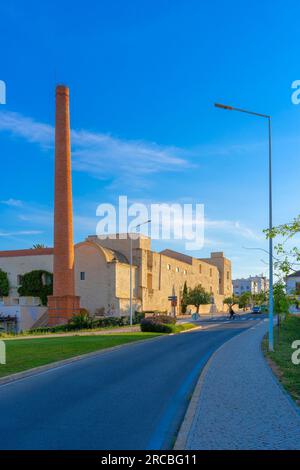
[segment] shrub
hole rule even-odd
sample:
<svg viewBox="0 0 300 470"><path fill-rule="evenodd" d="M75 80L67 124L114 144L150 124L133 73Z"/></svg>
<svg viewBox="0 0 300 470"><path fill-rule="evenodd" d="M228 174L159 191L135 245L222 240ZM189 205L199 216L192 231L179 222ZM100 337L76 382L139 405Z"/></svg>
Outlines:
<svg viewBox="0 0 300 470"><path fill-rule="evenodd" d="M80 313L76 315L75 315L69 320L68 324L70 328L75 330L84 329L88 329L92 327L93 322L89 315L89 314L85 309L81 309Z"/></svg>
<svg viewBox="0 0 300 470"><path fill-rule="evenodd" d="M99 319L93 320L93 328L101 328L112 327L125 326L129 324L129 317L127 316L122 316L120 317L104 317Z"/></svg>
<svg viewBox="0 0 300 470"><path fill-rule="evenodd" d="M59 325L51 327L41 327L29 330L28 333L33 334L56 333L64 332L77 331L81 329L94 329L116 327L125 326L129 324L129 317L125 316L121 317L105 317L100 319L94 320L89 317L87 313L83 312L83 313L74 316L67 324Z"/></svg>
<svg viewBox="0 0 300 470"><path fill-rule="evenodd" d="M173 326L176 322L176 318L175 317L162 314L157 314L152 317L148 317L146 318L154 319L158 322L160 323L167 324L173 324Z"/></svg>
<svg viewBox="0 0 300 470"><path fill-rule="evenodd" d="M153 318L148 318L142 319L141 324L141 331L144 332L150 332L167 333L171 333L173 330L173 326L174 325L161 323L157 321L156 317L151 317Z"/></svg>
<svg viewBox="0 0 300 470"><path fill-rule="evenodd" d="M145 312L141 312L135 311L134 318L134 320L133 318L135 324L137 324L141 323L141 320L145 318Z"/></svg>

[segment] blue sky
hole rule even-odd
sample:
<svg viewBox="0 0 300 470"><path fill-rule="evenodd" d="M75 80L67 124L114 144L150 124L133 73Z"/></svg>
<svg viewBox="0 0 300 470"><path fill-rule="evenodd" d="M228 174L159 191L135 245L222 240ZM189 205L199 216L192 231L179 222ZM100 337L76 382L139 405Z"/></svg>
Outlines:
<svg viewBox="0 0 300 470"><path fill-rule="evenodd" d="M207 222L205 233L206 243L202 250L194 252L194 256L206 257L210 251L223 251L232 259L234 276L267 272L266 257L261 251L248 251L248 247L267 248L261 229L267 226L267 129L265 121L245 115L214 109L213 102L223 102L273 115L274 144L274 224L288 221L299 213L300 188L299 181L300 107L291 103L291 83L299 78L300 3L295 1L263 1L137 0L107 0L79 2L64 1L12 1L0 4L1 40L0 79L7 83L7 104L0 107L1 204L0 249L26 248L37 242L52 246L54 89L57 83L64 83L70 86L73 165L74 229L76 242L94 232L98 220L95 214L97 205L104 202L115 203L119 195L127 195L131 202L204 203ZM156 242L152 245L157 250L169 247L184 251L184 241Z"/></svg>

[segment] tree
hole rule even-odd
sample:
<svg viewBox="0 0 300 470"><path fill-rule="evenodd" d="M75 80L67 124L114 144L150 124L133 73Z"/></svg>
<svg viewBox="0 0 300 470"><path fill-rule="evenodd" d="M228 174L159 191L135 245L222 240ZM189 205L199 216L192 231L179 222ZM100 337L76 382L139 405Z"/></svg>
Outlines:
<svg viewBox="0 0 300 470"><path fill-rule="evenodd" d="M185 281L182 293L181 306L181 311L184 315L186 313L188 304L188 290L186 281Z"/></svg>
<svg viewBox="0 0 300 470"><path fill-rule="evenodd" d="M267 238L273 238L280 237L283 239L276 246L275 244L274 250L277 256L274 264L275 268L279 270L284 276L288 275L292 271L296 271L297 267L300 263L300 249L296 247L291 248L287 247L287 243L296 235L300 233L300 214L291 222L274 227L270 231L269 229L263 230Z"/></svg>
<svg viewBox="0 0 300 470"><path fill-rule="evenodd" d="M238 300L239 306L239 308L241 308L245 311L247 306L251 303L251 301L252 297L250 292L243 292L240 296Z"/></svg>
<svg viewBox="0 0 300 470"><path fill-rule="evenodd" d="M40 249L45 248L45 245L43 244L36 243L38 244L34 244L32 247L32 249Z"/></svg>
<svg viewBox="0 0 300 470"><path fill-rule="evenodd" d="M252 299L255 305L261 306L267 299L267 297L266 293L263 292L259 292L261 293L253 294Z"/></svg>
<svg viewBox="0 0 300 470"><path fill-rule="evenodd" d="M22 276L21 285L18 289L19 296L30 296L39 297L43 305L47 305L47 296L52 295L53 289L53 276L50 272L42 270L34 270L27 273Z"/></svg>
<svg viewBox="0 0 300 470"><path fill-rule="evenodd" d="M239 303L239 299L234 294L233 296L225 298L223 302L223 304L227 305L229 308L229 310L230 312L233 307L233 306Z"/></svg>
<svg viewBox="0 0 300 470"><path fill-rule="evenodd" d="M286 294L285 287L283 283L279 282L275 283L273 288L274 302L274 311L281 317L285 317L289 312L289 308L290 306L293 302L293 298L290 296Z"/></svg>
<svg viewBox="0 0 300 470"><path fill-rule="evenodd" d="M210 304L211 302L211 295L207 292L206 292L204 288L199 284L199 285L193 288L188 290L187 301L187 305L192 305L196 307L196 312L199 313L200 304L201 305Z"/></svg>
<svg viewBox="0 0 300 470"><path fill-rule="evenodd" d="M0 295L1 297L10 295L9 294L9 282L7 273L3 271L0 268Z"/></svg>

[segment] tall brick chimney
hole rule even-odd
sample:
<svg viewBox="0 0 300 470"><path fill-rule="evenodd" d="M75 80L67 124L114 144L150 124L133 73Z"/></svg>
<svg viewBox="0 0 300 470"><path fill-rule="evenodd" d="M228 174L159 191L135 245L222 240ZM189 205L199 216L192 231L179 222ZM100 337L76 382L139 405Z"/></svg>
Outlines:
<svg viewBox="0 0 300 470"><path fill-rule="evenodd" d="M78 313L80 308L80 298L75 296L74 263L73 225L72 206L72 188L71 165L70 134L69 97L69 91L68 87L61 85L56 86L56 114L55 137L55 190L54 213L54 241L53 296L48 296L48 321L49 325L65 323L71 318L73 314Z"/></svg>

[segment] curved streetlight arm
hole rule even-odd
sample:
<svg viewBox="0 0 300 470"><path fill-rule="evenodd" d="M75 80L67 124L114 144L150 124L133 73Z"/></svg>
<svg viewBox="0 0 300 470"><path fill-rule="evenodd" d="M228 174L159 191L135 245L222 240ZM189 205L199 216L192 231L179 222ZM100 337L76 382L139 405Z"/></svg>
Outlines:
<svg viewBox="0 0 300 470"><path fill-rule="evenodd" d="M272 139L271 120L271 116L269 115L258 113L240 108L238 108L218 103L215 103L215 107L218 108L231 111L235 111L268 119L269 152L268 158L269 164L269 231L271 231L273 227L272 216L273 209L272 208ZM274 349L273 317L273 240L270 236L269 241L269 351L273 351Z"/></svg>

